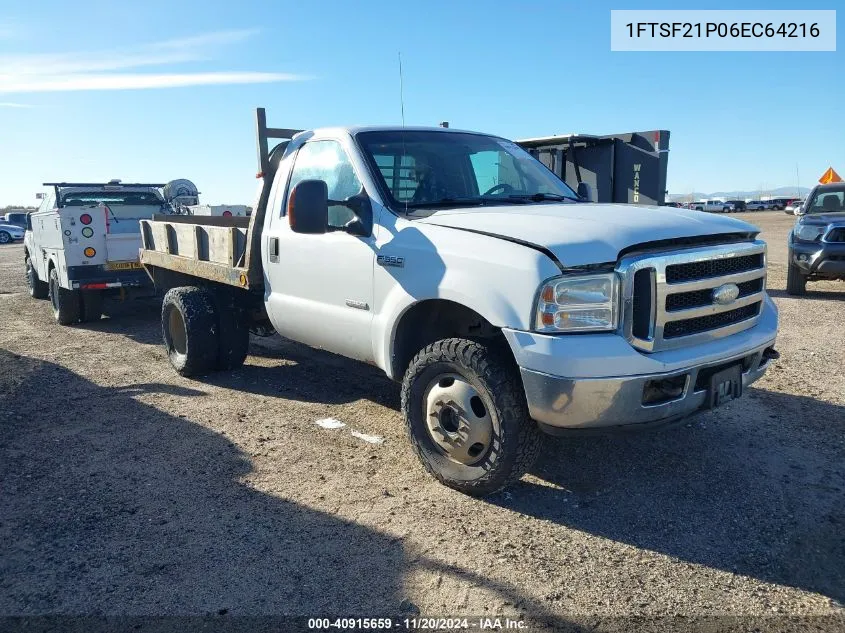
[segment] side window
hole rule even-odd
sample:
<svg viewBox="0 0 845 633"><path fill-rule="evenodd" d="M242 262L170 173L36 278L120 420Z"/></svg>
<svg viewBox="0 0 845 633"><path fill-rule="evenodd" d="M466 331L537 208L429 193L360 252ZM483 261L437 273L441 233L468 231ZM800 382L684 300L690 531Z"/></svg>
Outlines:
<svg viewBox="0 0 845 633"><path fill-rule="evenodd" d="M809 212L840 212L843 208L843 202L845 199L845 192L819 192L815 199Z"/></svg>
<svg viewBox="0 0 845 633"><path fill-rule="evenodd" d="M292 171L288 191L304 180L323 180L328 184L328 199L338 201L344 200L358 193L362 186L355 173L350 160L339 143L331 140L319 140L306 143L298 151ZM346 207L338 205L330 205L328 213L329 226L342 227L355 217L352 211Z"/></svg>

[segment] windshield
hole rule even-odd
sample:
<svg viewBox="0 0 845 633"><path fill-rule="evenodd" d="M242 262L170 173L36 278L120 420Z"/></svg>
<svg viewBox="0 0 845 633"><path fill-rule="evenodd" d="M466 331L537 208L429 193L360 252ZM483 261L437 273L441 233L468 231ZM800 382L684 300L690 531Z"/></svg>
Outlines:
<svg viewBox="0 0 845 633"><path fill-rule="evenodd" d="M804 209L808 214L841 212L845 211L845 184L833 187L826 187L817 191Z"/></svg>
<svg viewBox="0 0 845 633"><path fill-rule="evenodd" d="M389 196L388 204L396 210L409 212L452 206L483 206L546 201L577 200L577 194L542 164L514 143L499 138L476 134L456 132L399 130L361 133L356 137L380 180L383 191Z"/></svg>

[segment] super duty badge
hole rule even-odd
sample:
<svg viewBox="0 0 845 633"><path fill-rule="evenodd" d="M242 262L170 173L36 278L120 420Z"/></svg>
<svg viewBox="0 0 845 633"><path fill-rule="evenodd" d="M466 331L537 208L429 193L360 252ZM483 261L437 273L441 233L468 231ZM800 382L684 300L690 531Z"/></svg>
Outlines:
<svg viewBox="0 0 845 633"><path fill-rule="evenodd" d="M377 264L381 266L388 267L397 267L404 268L404 257L395 256L389 255L377 255Z"/></svg>

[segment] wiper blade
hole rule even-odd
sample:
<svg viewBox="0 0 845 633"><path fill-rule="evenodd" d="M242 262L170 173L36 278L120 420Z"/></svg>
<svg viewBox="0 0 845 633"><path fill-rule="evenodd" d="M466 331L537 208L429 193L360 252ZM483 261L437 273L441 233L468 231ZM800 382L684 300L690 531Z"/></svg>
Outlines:
<svg viewBox="0 0 845 633"><path fill-rule="evenodd" d="M536 193L534 194L517 194L509 196L510 199L528 200L536 202L545 201L554 201L569 200L579 202L584 201L580 198L551 193Z"/></svg>
<svg viewBox="0 0 845 633"><path fill-rule="evenodd" d="M455 206L484 206L489 201L482 198L453 198L447 197L439 200L413 203L406 203L405 207L409 209L428 208L433 208Z"/></svg>

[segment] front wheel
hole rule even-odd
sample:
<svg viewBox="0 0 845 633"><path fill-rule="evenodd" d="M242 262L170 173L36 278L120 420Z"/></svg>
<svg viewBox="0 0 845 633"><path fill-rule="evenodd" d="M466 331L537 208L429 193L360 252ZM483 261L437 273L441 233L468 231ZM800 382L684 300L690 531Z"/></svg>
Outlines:
<svg viewBox="0 0 845 633"><path fill-rule="evenodd" d="M790 263L788 266L787 275L787 283L786 290L789 295L798 296L802 296L806 294L806 285L807 281L805 277L796 266Z"/></svg>
<svg viewBox="0 0 845 633"><path fill-rule="evenodd" d="M480 496L492 493L519 479L532 465L539 451L541 433L529 415L519 375L513 362L491 344L458 338L439 340L421 350L410 363L402 382L401 405L411 443L426 470L443 484L466 494Z"/></svg>
<svg viewBox="0 0 845 633"><path fill-rule="evenodd" d="M6 231L2 230L0 230L0 244L6 244L11 242L12 241L11 234Z"/></svg>

